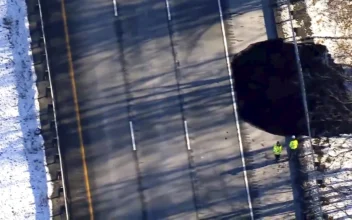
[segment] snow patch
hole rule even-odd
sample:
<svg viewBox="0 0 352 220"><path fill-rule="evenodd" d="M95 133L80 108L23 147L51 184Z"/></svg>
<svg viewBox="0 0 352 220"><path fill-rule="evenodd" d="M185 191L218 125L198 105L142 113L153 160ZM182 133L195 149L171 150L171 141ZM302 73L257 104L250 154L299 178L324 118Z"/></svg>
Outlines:
<svg viewBox="0 0 352 220"><path fill-rule="evenodd" d="M315 147L315 152L319 151L319 148L323 148L327 151L322 151L317 157L317 161L324 167L324 171L322 171L322 178L324 181L324 186L320 188L321 195L323 199L323 211L330 216L341 219L352 219L352 166L351 162L352 154L352 135L341 135L340 137L324 138L316 138L312 139L313 144Z"/></svg>
<svg viewBox="0 0 352 220"><path fill-rule="evenodd" d="M325 137L312 139L315 153L314 160L319 166L318 168L321 172L320 178L325 181L321 186L320 191L323 202L323 212L335 219L352 219L352 135L348 134L342 134L337 137L327 138ZM296 28L309 28L309 34L316 44L321 44L326 46L335 63L342 65L347 74L352 74L352 1L342 0L305 0L303 7L301 1L289 6L293 12L297 8L307 10L304 16L308 16L309 22L304 23L305 19L297 20L293 20L293 26ZM278 7L279 14L282 25L283 34L285 39L292 40L292 32L290 24L288 21L290 16L285 4ZM309 138L302 145L303 149L310 148ZM346 88L352 92L352 87L351 83L346 82ZM296 36L298 41L303 40L300 36ZM311 170L311 164L306 168Z"/></svg>
<svg viewBox="0 0 352 220"><path fill-rule="evenodd" d="M307 12L311 20L311 29L313 33L314 41L315 43L324 45L328 48L329 52L337 63L341 64L345 64L352 65L352 41L351 37L352 31L352 1L340 0L306 0L306 4Z"/></svg>
<svg viewBox="0 0 352 220"><path fill-rule="evenodd" d="M46 164L43 146L43 140L41 136L35 134L38 127L40 128L38 94L35 83L36 79L34 73L30 47L30 38L25 0L0 0L0 7L0 120L0 213L0 219L16 219L20 220L25 219L50 219L50 215L51 205L48 201L48 193L50 196L53 190L51 184L47 185L47 173L45 169Z"/></svg>

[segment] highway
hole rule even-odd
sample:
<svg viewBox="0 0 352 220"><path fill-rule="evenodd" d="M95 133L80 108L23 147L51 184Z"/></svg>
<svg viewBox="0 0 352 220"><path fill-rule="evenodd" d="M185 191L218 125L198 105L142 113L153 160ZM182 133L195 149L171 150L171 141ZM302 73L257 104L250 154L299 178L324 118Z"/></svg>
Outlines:
<svg viewBox="0 0 352 220"><path fill-rule="evenodd" d="M66 176L71 219L189 219L232 218L251 219L243 170L229 77L218 3L213 0L133 0L56 0L43 4L50 63L57 105L60 141Z"/></svg>

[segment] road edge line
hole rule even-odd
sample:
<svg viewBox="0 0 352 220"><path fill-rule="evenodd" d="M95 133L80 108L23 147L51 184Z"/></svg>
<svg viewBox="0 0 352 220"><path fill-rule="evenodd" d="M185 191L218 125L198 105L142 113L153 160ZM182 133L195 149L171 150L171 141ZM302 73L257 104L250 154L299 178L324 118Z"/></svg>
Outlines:
<svg viewBox="0 0 352 220"><path fill-rule="evenodd" d="M74 70L72 60L72 56L71 52L69 34L68 30L67 19L64 0L61 0L61 12L64 24L64 28L66 45L67 54L69 67L69 72L72 89L75 109L76 115L77 126L79 138L81 155L83 165L84 179L85 184L86 188L86 194L88 202L88 206L90 218L90 220L94 220L94 215L91 196L89 180L88 175L88 170L86 160L85 149L83 143L83 138L82 134L81 121L79 112L79 108L77 94L76 84L74 74Z"/></svg>
<svg viewBox="0 0 352 220"><path fill-rule="evenodd" d="M254 220L254 217L250 193L248 180L246 166L245 162L244 153L241 135L239 123L239 119L237 109L237 107L235 95L233 82L232 77L232 73L229 56L227 41L225 28L223 14L221 2L221 0L218 0L218 5L221 23L221 27L223 36L223 40L225 51L227 67L229 75L229 78L231 90L231 94L233 103L233 107L235 118L238 137L239 141L241 156L243 172L247 195L247 198L250 212L251 220Z"/></svg>

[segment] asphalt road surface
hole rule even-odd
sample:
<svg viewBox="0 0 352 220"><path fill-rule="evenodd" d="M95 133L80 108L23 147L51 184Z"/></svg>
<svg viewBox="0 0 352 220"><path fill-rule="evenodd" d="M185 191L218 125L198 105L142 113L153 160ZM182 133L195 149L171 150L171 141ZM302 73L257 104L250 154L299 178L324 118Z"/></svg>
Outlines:
<svg viewBox="0 0 352 220"><path fill-rule="evenodd" d="M249 218L250 214L242 168L240 149L235 120L218 6L218 2L214 0L169 0L168 5L162 0L117 0L115 12L113 0L66 0L64 6L61 1L57 0L43 4L47 34L49 56L58 107L59 131L67 182L71 219L139 219L170 219ZM87 166L87 173L85 173L83 158Z"/></svg>

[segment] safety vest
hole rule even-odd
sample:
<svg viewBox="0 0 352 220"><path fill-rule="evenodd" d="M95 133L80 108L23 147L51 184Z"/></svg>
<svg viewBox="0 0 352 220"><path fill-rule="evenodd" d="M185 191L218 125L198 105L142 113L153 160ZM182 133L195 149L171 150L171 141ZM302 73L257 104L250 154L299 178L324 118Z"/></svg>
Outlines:
<svg viewBox="0 0 352 220"><path fill-rule="evenodd" d="M273 148L273 151L275 155L280 155L282 151L282 145L277 145L275 144Z"/></svg>
<svg viewBox="0 0 352 220"><path fill-rule="evenodd" d="M291 143L289 145L290 149L295 150L298 148L298 141L297 140L293 140L289 142Z"/></svg>

